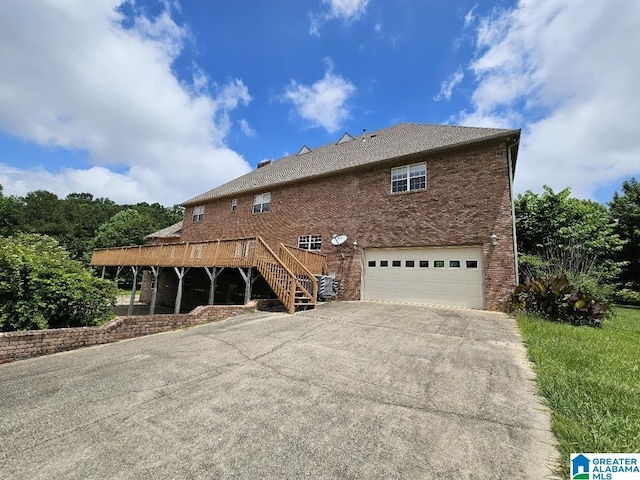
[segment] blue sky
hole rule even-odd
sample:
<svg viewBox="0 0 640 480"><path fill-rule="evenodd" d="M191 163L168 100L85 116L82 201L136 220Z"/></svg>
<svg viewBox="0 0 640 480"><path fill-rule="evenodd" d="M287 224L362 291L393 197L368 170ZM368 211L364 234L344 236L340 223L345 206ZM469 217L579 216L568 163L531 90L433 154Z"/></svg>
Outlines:
<svg viewBox="0 0 640 480"><path fill-rule="evenodd" d="M258 162L297 152L303 144L313 147L336 141L346 130L354 135L402 122L441 123L523 129L515 189L540 191L545 183L557 190L570 186L575 196L607 202L623 180L640 174L640 97L637 93L640 63L635 60L640 42L640 2L629 0L443 1L406 0L212 1L30 0L0 3L0 181L6 194L20 195L43 188L64 196L72 192L87 192L119 202L155 201L168 205L178 203L253 169Z"/></svg>

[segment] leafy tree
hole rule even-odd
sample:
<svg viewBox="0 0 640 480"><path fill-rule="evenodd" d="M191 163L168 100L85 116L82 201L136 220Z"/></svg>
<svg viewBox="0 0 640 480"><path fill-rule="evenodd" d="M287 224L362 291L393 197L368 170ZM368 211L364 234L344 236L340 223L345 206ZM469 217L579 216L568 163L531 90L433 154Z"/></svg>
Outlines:
<svg viewBox="0 0 640 480"><path fill-rule="evenodd" d="M24 220L20 230L24 232L48 235L60 238L68 228L61 202L56 194L43 190L39 190L28 193L24 198L23 201Z"/></svg>
<svg viewBox="0 0 640 480"><path fill-rule="evenodd" d="M98 228L115 214L123 208L110 200L101 198L95 199L88 193L72 193L61 201L66 223L65 232L58 238L69 251L72 258L87 260L93 247L93 239Z"/></svg>
<svg viewBox="0 0 640 480"><path fill-rule="evenodd" d="M612 200L609 204L611 218L615 225L615 231L625 243L618 255L618 260L625 262L621 276L622 283L631 283L635 289L640 289L640 185L634 176L629 180L623 182L622 189L622 194L615 192Z"/></svg>
<svg viewBox="0 0 640 480"><path fill-rule="evenodd" d="M108 221L99 227L94 240L94 244L96 248L103 248L134 245L140 245L144 243L144 237L154 231L154 222L148 215L144 215L133 209L128 209L117 213Z"/></svg>
<svg viewBox="0 0 640 480"><path fill-rule="evenodd" d="M96 277L78 261L70 259L68 254L55 239L44 235L20 233L14 236L0 239L0 331L23 330L98 325L107 321L113 316L112 306L115 300L115 288L112 283Z"/></svg>
<svg viewBox="0 0 640 480"><path fill-rule="evenodd" d="M184 208L179 206L165 207L157 203L150 204L143 202L129 207L123 207L126 208L132 208L139 212L141 215L145 215L152 220L153 229L148 234L176 223L183 219Z"/></svg>
<svg viewBox="0 0 640 480"><path fill-rule="evenodd" d="M9 236L18 230L22 221L22 212L23 206L20 200L13 196L7 197L3 196L3 189L1 184L0 187L0 236Z"/></svg>
<svg viewBox="0 0 640 480"><path fill-rule="evenodd" d="M569 188L556 193L546 185L542 194L538 194L528 191L518 196L515 205L518 246L523 273L533 276L567 275L571 281L595 294L603 285L611 284L620 272L621 264L616 261L615 254L621 250L623 243L615 231L606 207L596 202L571 197Z"/></svg>

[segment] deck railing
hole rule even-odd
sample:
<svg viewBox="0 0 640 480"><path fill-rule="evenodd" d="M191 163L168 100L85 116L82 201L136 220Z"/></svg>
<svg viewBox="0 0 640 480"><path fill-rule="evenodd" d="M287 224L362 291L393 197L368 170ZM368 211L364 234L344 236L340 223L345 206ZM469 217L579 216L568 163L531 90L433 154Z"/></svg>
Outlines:
<svg viewBox="0 0 640 480"><path fill-rule="evenodd" d="M247 267L255 265L255 238L243 238L245 239L222 240L203 242L192 242L173 244L149 245L100 249L95 249L90 263L94 266L136 266L193 267L204 266L239 267Z"/></svg>
<svg viewBox="0 0 640 480"><path fill-rule="evenodd" d="M328 274L327 259L326 255L319 253L298 248L293 246L281 244L281 248L285 249L309 270L314 275L324 275Z"/></svg>

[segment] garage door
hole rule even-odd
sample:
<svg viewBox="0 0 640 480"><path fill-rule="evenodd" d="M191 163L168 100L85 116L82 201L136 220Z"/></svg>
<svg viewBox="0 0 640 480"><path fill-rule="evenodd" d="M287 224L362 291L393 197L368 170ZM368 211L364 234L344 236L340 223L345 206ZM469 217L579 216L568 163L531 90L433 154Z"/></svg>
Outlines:
<svg viewBox="0 0 640 480"><path fill-rule="evenodd" d="M426 247L422 248L365 248L364 277L364 298L370 300L381 300L413 302L467 307L480 309L484 308L482 261L481 247Z"/></svg>

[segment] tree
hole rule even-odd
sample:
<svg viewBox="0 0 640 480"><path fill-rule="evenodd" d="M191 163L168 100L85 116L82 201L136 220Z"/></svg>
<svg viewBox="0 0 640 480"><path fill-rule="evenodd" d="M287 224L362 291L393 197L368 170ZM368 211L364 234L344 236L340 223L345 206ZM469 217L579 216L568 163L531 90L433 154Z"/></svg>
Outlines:
<svg viewBox="0 0 640 480"><path fill-rule="evenodd" d="M609 204L611 218L615 226L615 230L621 239L625 242L617 258L625 263L621 277L622 283L632 283L633 288L640 289L640 185L634 176L631 179L623 182L622 189L622 194L614 193L613 199Z"/></svg>
<svg viewBox="0 0 640 480"><path fill-rule="evenodd" d="M28 193L23 199L24 209L24 219L21 231L30 233L34 233L53 236L57 238L64 234L68 227L59 198L53 193L43 190L39 190Z"/></svg>
<svg viewBox="0 0 640 480"><path fill-rule="evenodd" d="M590 286L591 290L598 289L596 285L611 284L620 272L621 265L616 258L617 253L621 250L623 242L615 232L607 208L601 204L588 200L572 198L568 188L556 193L546 185L541 195L528 191L518 196L515 202L516 222L518 245L524 273L543 270L548 273L565 274L573 281L584 281L596 284Z"/></svg>
<svg viewBox="0 0 640 480"><path fill-rule="evenodd" d="M55 239L44 235L20 233L14 236L0 239L0 331L23 330L98 325L107 321L113 316L112 306L115 300L115 287L111 282L99 279L79 262L69 258L67 251L61 247Z"/></svg>
<svg viewBox="0 0 640 480"><path fill-rule="evenodd" d="M83 260L88 260L93 246L93 240L100 225L106 222L123 208L110 200L101 198L94 199L92 195L87 193L71 193L61 202L66 224L65 232L58 237L60 241L69 251L72 258Z"/></svg>
<svg viewBox="0 0 640 480"><path fill-rule="evenodd" d="M97 231L93 243L96 248L105 248L121 246L140 245L144 243L144 237L154 231L154 221L147 215L140 214L137 210L131 208L117 213L111 219L100 226Z"/></svg>
<svg viewBox="0 0 640 480"><path fill-rule="evenodd" d="M23 206L20 200L13 196L7 197L3 196L3 189L1 184L0 187L0 236L9 236L17 231L22 221L22 210Z"/></svg>

